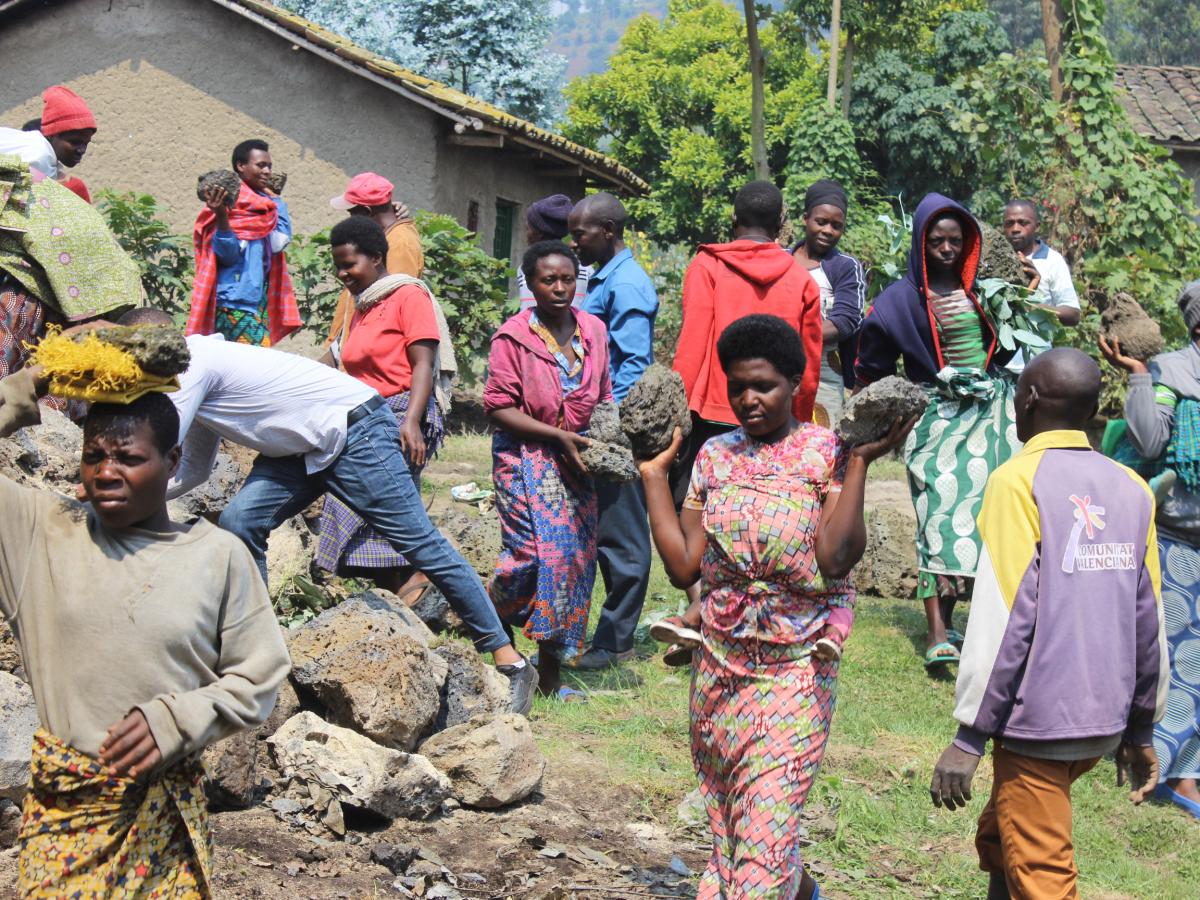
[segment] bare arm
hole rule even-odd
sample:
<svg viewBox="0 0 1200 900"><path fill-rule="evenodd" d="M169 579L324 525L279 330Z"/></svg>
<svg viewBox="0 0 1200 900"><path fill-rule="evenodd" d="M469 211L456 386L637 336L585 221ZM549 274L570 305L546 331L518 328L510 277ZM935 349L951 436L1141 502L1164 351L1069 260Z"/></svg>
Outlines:
<svg viewBox="0 0 1200 900"><path fill-rule="evenodd" d="M656 458L639 463L647 504L652 536L669 578L675 587L685 589L696 583L700 576L701 562L706 542L701 511L686 507L677 517L668 481L668 473L682 443L681 431L677 428L671 445Z"/></svg>
<svg viewBox="0 0 1200 900"><path fill-rule="evenodd" d="M407 345L406 355L411 368L411 383L408 409L401 427L401 448L415 466L423 466L426 461L427 448L420 426L433 390L433 369L436 364L437 340L419 340Z"/></svg>

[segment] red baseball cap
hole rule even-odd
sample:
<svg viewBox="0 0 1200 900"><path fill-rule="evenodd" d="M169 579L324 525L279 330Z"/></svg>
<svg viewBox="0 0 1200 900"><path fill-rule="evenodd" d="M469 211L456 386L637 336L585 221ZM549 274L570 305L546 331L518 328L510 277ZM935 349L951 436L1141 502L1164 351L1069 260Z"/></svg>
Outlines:
<svg viewBox="0 0 1200 900"><path fill-rule="evenodd" d="M357 174L353 177L342 195L331 198L330 203L333 208L341 210L348 210L356 206L370 207L384 205L391 201L394 185L384 177L371 172Z"/></svg>

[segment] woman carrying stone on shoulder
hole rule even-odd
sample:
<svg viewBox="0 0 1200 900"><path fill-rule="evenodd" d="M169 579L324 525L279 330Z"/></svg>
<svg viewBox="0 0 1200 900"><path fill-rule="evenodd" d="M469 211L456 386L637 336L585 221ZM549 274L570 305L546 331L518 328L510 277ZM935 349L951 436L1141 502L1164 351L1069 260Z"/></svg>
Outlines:
<svg viewBox="0 0 1200 900"><path fill-rule="evenodd" d="M582 701L583 695L561 684L561 662L583 652L597 561L597 498L593 482L580 455L589 442L582 436L598 403L612 402L606 327L597 317L573 307L579 263L574 253L560 241L542 241L528 248L521 265L536 305L510 318L493 336L483 406L496 429L493 435L493 477L503 545L489 591L505 626L519 626L539 647L539 693L566 701Z"/></svg>
<svg viewBox="0 0 1200 900"><path fill-rule="evenodd" d="M801 812L825 748L834 707L838 660L855 597L848 575L865 550L864 491L868 464L901 444L912 423L896 422L885 438L847 450L831 430L796 418L792 404L801 388L806 359L797 330L778 317L755 315L737 320L722 332L716 350L727 379L728 400L741 427L709 440L698 453L683 510L677 517L667 475L682 442L678 431L669 449L640 465L654 540L672 584L683 588L700 580L703 642L694 661L691 700L692 752L713 835L713 854L699 886L699 900L733 897L816 900L820 891L801 863Z"/></svg>
<svg viewBox="0 0 1200 900"><path fill-rule="evenodd" d="M860 387L896 373L898 360L903 360L905 376L926 389L932 400L906 442L904 453L917 518L918 596L924 603L928 626L925 666L930 669L959 660L962 635L952 628L952 613L957 600L969 598L980 550L976 519L988 475L1018 448L1013 403L1015 380L1001 369L1014 353L999 346L997 331L974 290L982 243L980 226L963 205L933 192L922 199L914 214L912 243L906 275L877 296L861 327L854 375Z"/></svg>

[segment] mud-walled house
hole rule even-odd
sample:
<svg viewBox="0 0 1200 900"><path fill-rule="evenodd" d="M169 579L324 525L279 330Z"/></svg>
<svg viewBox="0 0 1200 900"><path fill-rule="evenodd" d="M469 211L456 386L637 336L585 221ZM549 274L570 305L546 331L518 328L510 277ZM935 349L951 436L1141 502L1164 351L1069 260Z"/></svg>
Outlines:
<svg viewBox="0 0 1200 900"><path fill-rule="evenodd" d="M412 207L449 214L479 234L480 244L500 258L515 260L525 244L524 211L528 203L554 192L580 198L588 189L600 188L626 194L644 191L647 185L617 161L437 82L412 73L270 3L253 0L0 0L0 124L16 128L40 114L40 93L49 85L63 83L85 98L99 122L98 134L77 172L91 188L145 191L167 204L172 227L188 232L199 206L194 191L199 173L228 166L231 149L244 138L257 137L269 142L276 167L290 176L285 191L298 232L311 232L335 222L340 216L327 202L342 191L349 176L365 169L381 173L396 185L395 196Z"/></svg>

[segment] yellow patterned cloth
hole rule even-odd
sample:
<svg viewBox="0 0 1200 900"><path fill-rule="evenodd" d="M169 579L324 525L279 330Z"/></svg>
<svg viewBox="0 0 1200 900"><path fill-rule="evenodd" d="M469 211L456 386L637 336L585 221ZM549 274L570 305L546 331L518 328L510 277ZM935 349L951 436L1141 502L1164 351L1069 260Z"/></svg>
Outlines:
<svg viewBox="0 0 1200 900"><path fill-rule="evenodd" d="M25 797L20 838L18 893L23 900L66 897L81 900L149 898L211 898L210 873L212 847L199 765L196 761L181 761L147 782L108 775L98 761L70 747L40 728L33 738L31 791Z"/></svg>

